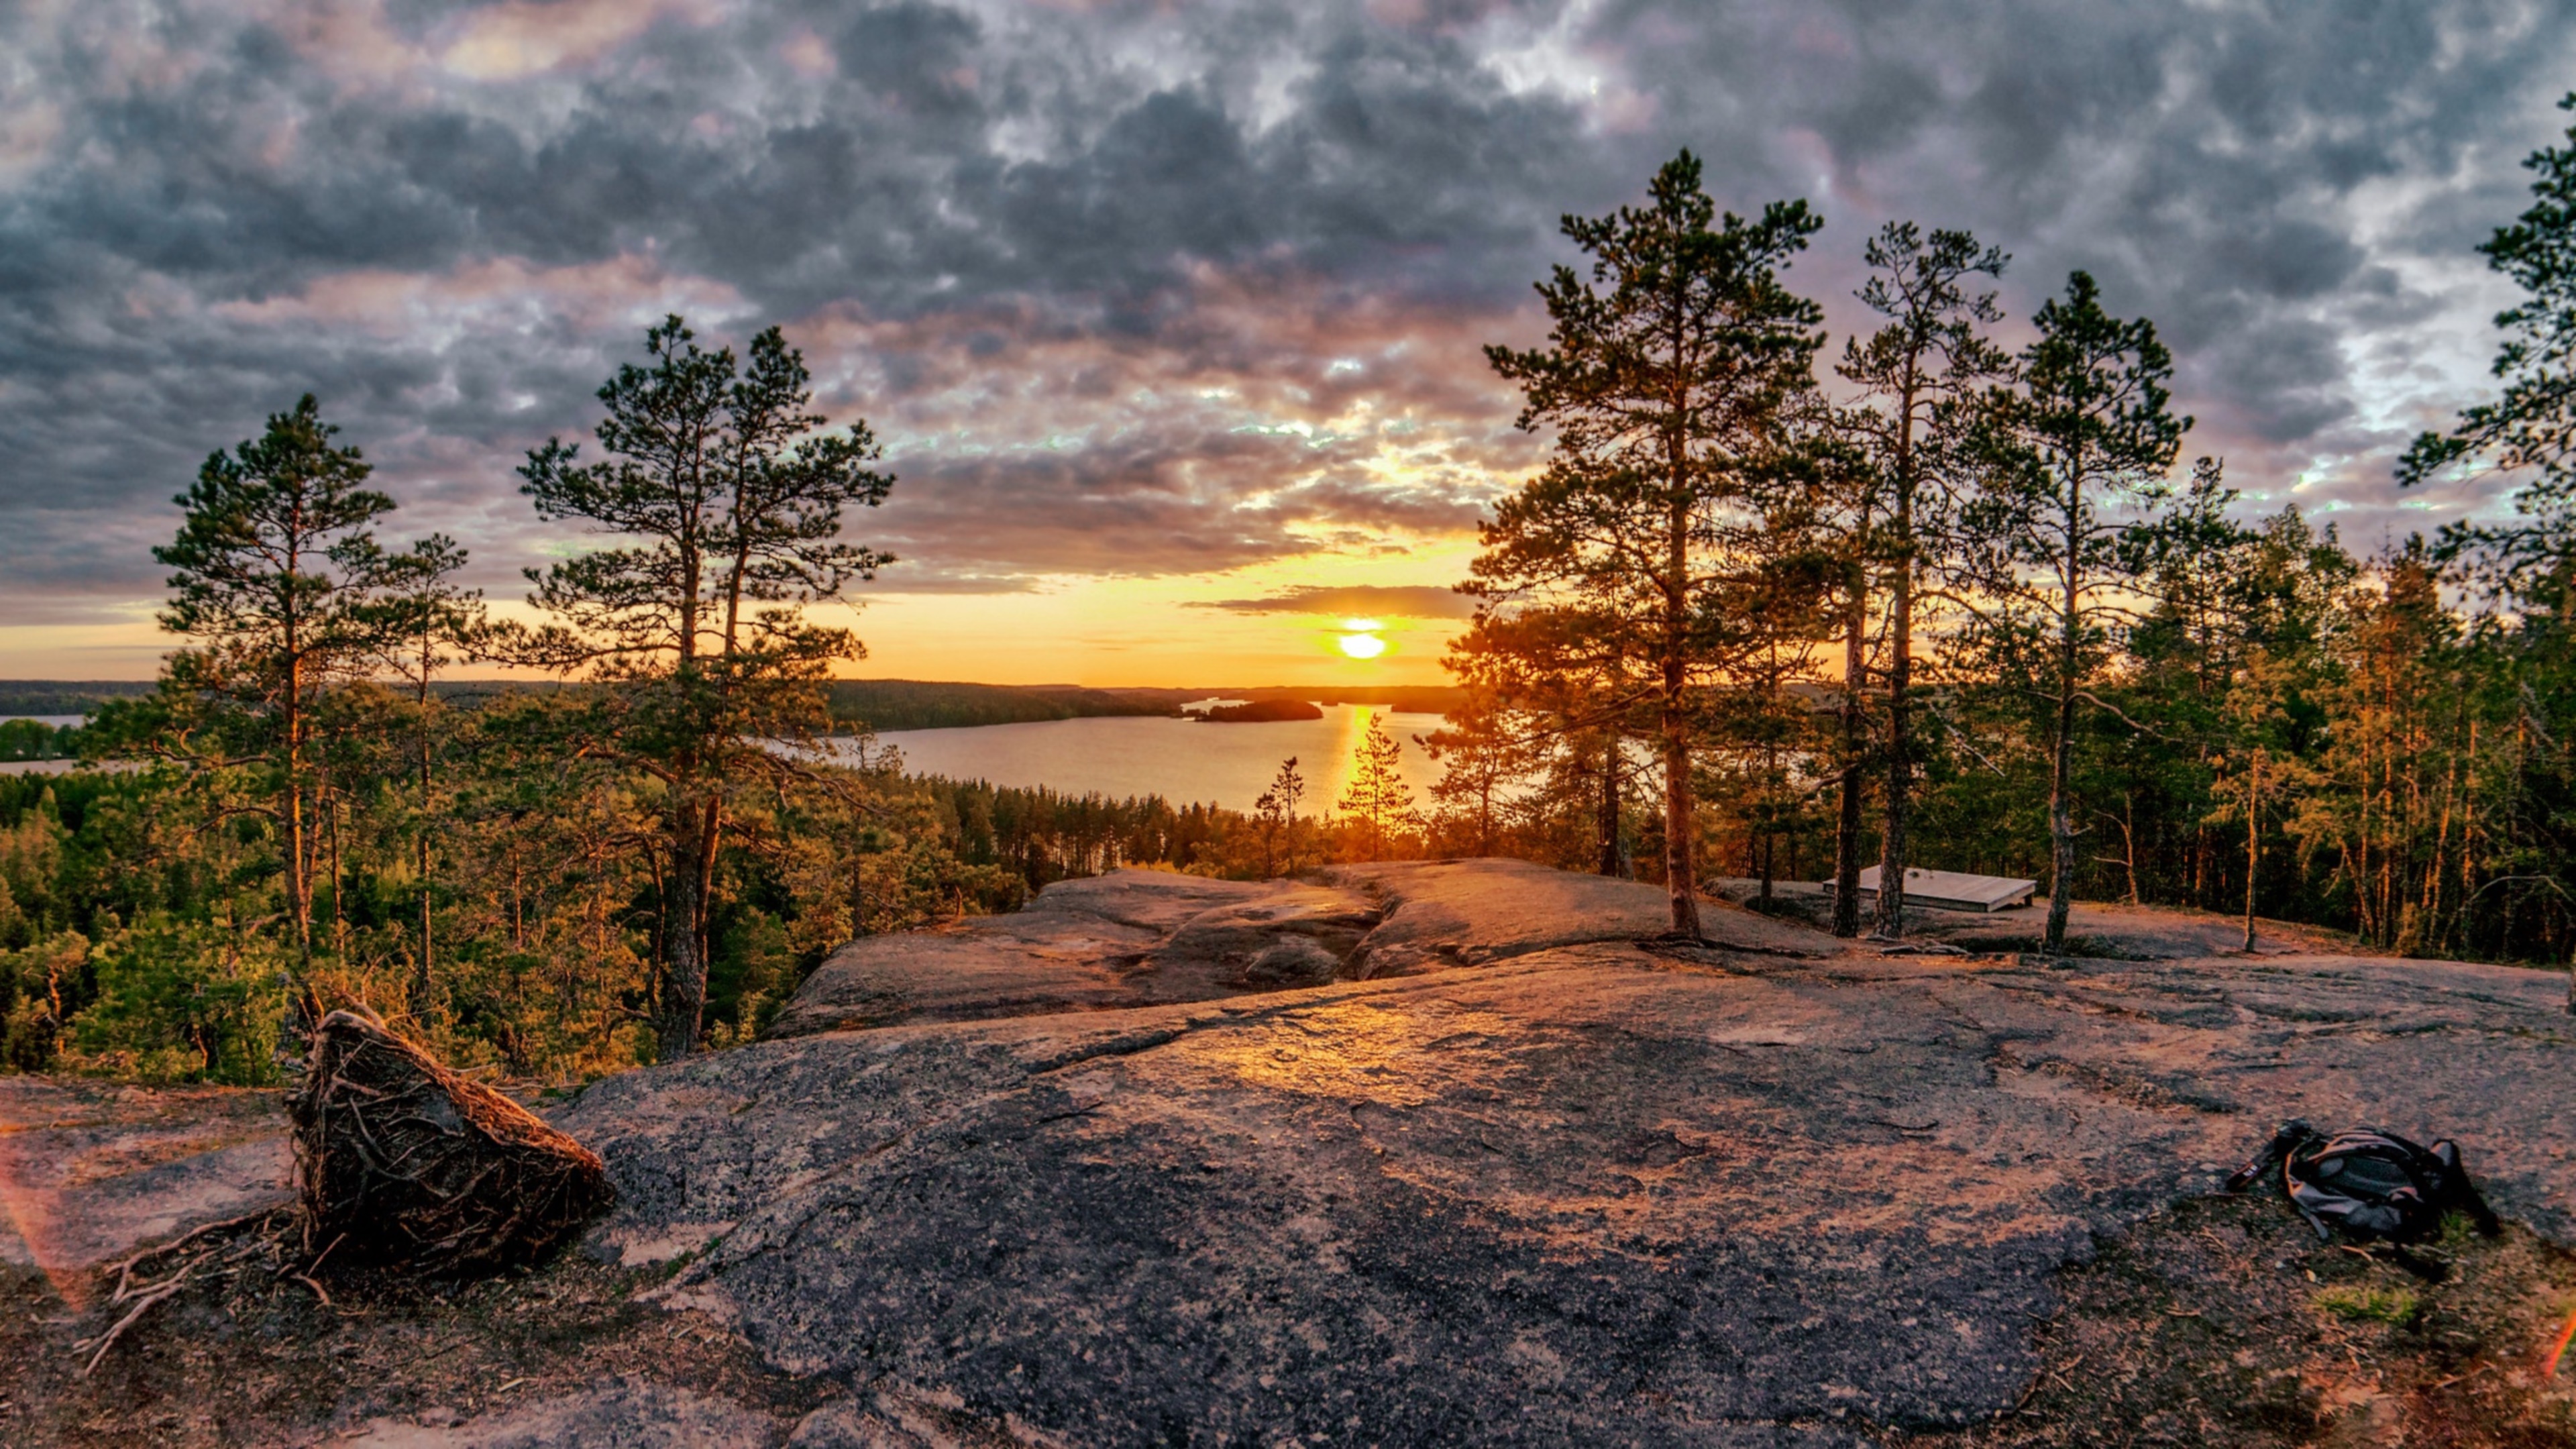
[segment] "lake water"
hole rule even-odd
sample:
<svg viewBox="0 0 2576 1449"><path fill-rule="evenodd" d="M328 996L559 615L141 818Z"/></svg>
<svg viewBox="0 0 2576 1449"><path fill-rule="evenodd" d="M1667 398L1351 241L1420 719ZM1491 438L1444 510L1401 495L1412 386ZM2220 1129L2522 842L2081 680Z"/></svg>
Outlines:
<svg viewBox="0 0 2576 1449"><path fill-rule="evenodd" d="M1377 706L1324 706L1323 720L1216 724L1174 718L1108 717L879 734L877 742L898 747L911 773L1121 797L1158 794L1175 804L1208 802L1248 812L1286 757L1295 756L1307 785L1299 813L1313 816L1332 809L1350 775L1352 754L1371 716L1380 716L1404 750L1400 767L1418 806L1428 804L1428 788L1441 772L1413 739L1446 723L1438 714L1385 711Z"/></svg>
<svg viewBox="0 0 2576 1449"><path fill-rule="evenodd" d="M52 727L77 726L84 724L86 717L81 715L10 715L0 714L0 722L18 719L32 719Z"/></svg>

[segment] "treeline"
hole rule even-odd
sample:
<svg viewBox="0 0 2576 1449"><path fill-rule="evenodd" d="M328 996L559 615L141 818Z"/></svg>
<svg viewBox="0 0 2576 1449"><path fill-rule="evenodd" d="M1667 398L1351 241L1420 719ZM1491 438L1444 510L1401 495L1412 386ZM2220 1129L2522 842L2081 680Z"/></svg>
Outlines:
<svg viewBox="0 0 2576 1449"><path fill-rule="evenodd" d="M426 816L410 800L414 761L399 744L423 722L400 698L354 686L332 699L332 768L319 813L323 866L315 887L318 952L301 970L330 1002L360 1001L408 1025L454 1059L523 1077L558 1078L618 1069L655 1055L656 932L667 905L667 857L656 848L654 789L608 764L573 764L524 742L562 739L568 699L513 693L463 711L431 708L441 792ZM0 776L0 1059L15 1071L69 1068L162 1079L274 1081L300 963L280 938L273 834L258 816L226 815L219 781L167 764L140 771ZM1049 882L1129 865L1244 872L1241 814L1147 798L1122 800L904 776L899 755L881 750L864 769L839 769L748 811L718 873L706 996L708 1038L719 1044L752 1036L826 953L853 938L1014 908ZM417 875L416 835L436 837L428 877ZM425 996L415 992L424 938L433 946ZM109 729L153 725L110 718Z"/></svg>
<svg viewBox="0 0 2576 1449"><path fill-rule="evenodd" d="M149 681L80 681L0 680L0 716L80 716L88 713L110 700L139 697L151 693L154 686Z"/></svg>
<svg viewBox="0 0 2576 1449"><path fill-rule="evenodd" d="M1162 698L1067 686L1010 686L901 680L833 680L828 686L829 709L839 726L879 731L969 727L1093 717L1166 716L1176 713L1176 705Z"/></svg>
<svg viewBox="0 0 2576 1449"><path fill-rule="evenodd" d="M1498 505L1468 584L1483 606L1450 658L1470 697L1435 743L1450 767L1417 849L1491 848L1665 883L1676 931L1695 932L1700 876L1825 872L1840 882L1838 932L1899 928L1893 891L1865 922L1851 887L1864 867L1926 866L2034 876L2050 891L2047 943L2059 944L2073 897L2203 905L2328 926L2399 951L2563 963L2576 948L2576 873L2569 870L2576 739L2576 513L2567 446L2576 417L2562 362L2576 338L2576 143L2534 155L2536 205L2484 247L2526 299L2502 317L2501 395L2409 451L2398 484L2498 469L2519 479L2515 512L2362 558L2294 508L2250 520L2217 457L2181 466L2192 421L2170 408L2172 358L2148 320L2119 317L2084 272L2038 310L2018 351L1997 342L2005 254L1965 234L1891 223L1869 241L1860 300L1879 321L1829 355L1821 310L1786 281L1819 220L1801 201L1719 218L1687 153L1660 173L1645 205L1565 225L1589 266L1560 269L1539 287L1554 327L1545 347L1489 355L1524 391L1523 427L1551 429L1557 446L1543 474Z"/></svg>
<svg viewBox="0 0 2576 1449"><path fill-rule="evenodd" d="M0 761L14 762L71 759L78 756L79 728L73 725L52 725L41 720L20 718L0 720Z"/></svg>

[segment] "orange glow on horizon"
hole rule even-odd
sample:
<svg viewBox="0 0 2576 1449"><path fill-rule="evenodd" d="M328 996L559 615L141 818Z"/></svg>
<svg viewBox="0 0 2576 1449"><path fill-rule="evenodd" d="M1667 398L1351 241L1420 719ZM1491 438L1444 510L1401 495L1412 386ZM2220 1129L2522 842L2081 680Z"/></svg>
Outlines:
<svg viewBox="0 0 2576 1449"><path fill-rule="evenodd" d="M1245 608L1243 600L1289 599L1298 589L1375 585L1442 585L1468 574L1477 542L1466 534L1388 539L1397 549L1314 553L1272 563L1194 575L1141 577L1053 575L989 593L906 590L898 569L853 592L852 605L811 605L805 613L816 624L853 629L867 653L833 672L842 677L1104 687L1437 686L1452 682L1441 660L1465 619L1303 613L1291 607ZM0 678L149 679L178 640L156 628L148 600L137 600L90 625L0 624ZM542 617L506 589L494 589L493 613L530 624ZM462 666L450 678L529 678L485 666Z"/></svg>

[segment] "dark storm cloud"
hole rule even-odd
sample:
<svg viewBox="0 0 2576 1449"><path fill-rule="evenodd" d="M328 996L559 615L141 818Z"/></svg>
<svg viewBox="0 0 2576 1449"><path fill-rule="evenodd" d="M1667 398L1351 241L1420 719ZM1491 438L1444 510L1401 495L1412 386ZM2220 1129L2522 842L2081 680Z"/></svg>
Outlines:
<svg viewBox="0 0 2576 1449"><path fill-rule="evenodd" d="M2493 304L2469 248L2519 206L2519 155L2553 135L2576 19L2555 5L2013 3L1465 4L746 5L720 0L582 0L482 5L320 0L306 5L22 5L0 21L0 611L150 596L174 493L203 457L309 389L380 464L412 531L444 526L473 542L497 586L542 549L510 470L527 445L588 426L591 390L665 309L728 341L778 320L805 349L836 416L868 415L904 481L860 530L906 557L881 587L1016 588L1034 573L1159 573L1283 558L1334 540L1456 527L1542 444L1509 431L1513 399L1483 371L1479 342L1537 338L1528 284L1563 253L1556 216L1618 205L1680 144L1707 158L1711 191L1734 210L1806 194L1831 224L1791 275L1850 327L1860 237L1890 215L1973 229L2016 254L2005 297L2020 318L2079 265L2175 345L2194 451L2226 451L2240 486L2336 511L2357 543L2466 508L2399 508L2385 481L2390 450L2475 392Z"/></svg>

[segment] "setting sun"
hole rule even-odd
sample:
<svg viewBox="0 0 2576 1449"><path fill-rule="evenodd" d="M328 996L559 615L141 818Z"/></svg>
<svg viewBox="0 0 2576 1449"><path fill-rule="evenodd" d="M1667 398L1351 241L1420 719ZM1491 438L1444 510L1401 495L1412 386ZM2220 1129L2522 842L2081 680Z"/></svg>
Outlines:
<svg viewBox="0 0 2576 1449"><path fill-rule="evenodd" d="M1375 632L1384 626L1377 619L1345 619L1336 642L1339 649L1346 656L1355 660L1374 660L1385 654L1388 648L1387 641Z"/></svg>

